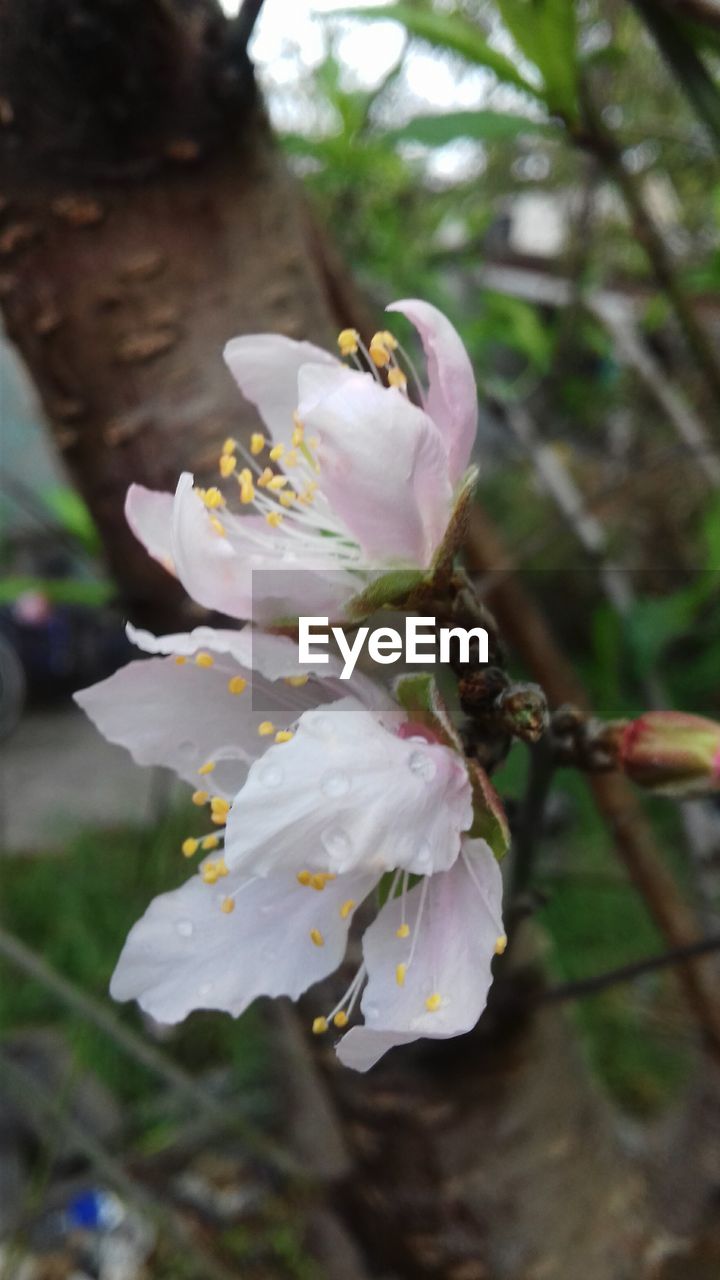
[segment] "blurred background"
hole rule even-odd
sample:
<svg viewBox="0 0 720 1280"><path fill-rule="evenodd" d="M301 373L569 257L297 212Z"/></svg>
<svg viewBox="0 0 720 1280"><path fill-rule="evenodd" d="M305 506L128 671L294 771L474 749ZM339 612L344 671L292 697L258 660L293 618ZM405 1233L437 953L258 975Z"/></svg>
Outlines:
<svg viewBox="0 0 720 1280"><path fill-rule="evenodd" d="M171 489L180 470L211 473L220 439L254 428L219 359L223 343L235 333L272 330L330 345L346 324L373 333L391 299L422 296L448 313L470 350L480 390L479 493L465 556L505 633L516 675L541 682L552 706L578 702L606 720L665 705L720 718L720 171L720 7L712 0L482 0L349 5L329 0L244 0L0 0L0 416L0 841L0 1275L28 1280L235 1277L496 1280L716 1280L720 1273L720 998L714 948L720 945L720 808L713 800L672 805L561 769L539 811L533 800L538 759L518 744L495 777L524 853L510 905L527 921L522 948L478 1032L446 1045L398 1052L367 1079L339 1071L290 1010L261 1003L238 1021L201 1013L169 1032L110 1002L106 986L128 929L153 896L186 878L178 847L194 821L182 788L103 742L73 707L70 695L126 661L125 619L170 631L200 618L126 531L121 504L130 481Z"/></svg>

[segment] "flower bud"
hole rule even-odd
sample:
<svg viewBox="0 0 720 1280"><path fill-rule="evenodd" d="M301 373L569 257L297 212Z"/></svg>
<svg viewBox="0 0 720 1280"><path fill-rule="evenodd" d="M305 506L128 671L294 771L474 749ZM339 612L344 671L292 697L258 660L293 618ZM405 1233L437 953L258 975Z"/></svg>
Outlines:
<svg viewBox="0 0 720 1280"><path fill-rule="evenodd" d="M624 726L619 740L618 763L635 783L655 793L685 797L720 791L720 724L700 716L671 711L658 711L645 714Z"/></svg>

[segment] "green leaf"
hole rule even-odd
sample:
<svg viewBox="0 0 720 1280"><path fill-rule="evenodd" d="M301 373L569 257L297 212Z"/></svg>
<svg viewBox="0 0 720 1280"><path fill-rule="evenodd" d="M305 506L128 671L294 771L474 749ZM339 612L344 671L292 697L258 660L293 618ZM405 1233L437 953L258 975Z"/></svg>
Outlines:
<svg viewBox="0 0 720 1280"><path fill-rule="evenodd" d="M402 24L409 33L425 40L437 47L458 53L469 61L492 70L499 80L512 85L544 101L542 93L521 74L510 59L490 46L480 29L465 18L455 13L445 14L422 8L417 8L407 3L397 3L370 9L347 8L338 12L368 21L382 21L393 20Z"/></svg>
<svg viewBox="0 0 720 1280"><path fill-rule="evenodd" d="M368 586L363 592L353 598L349 605L349 615L351 619L358 620L380 608L394 606L401 607L414 590L430 578L421 570L406 569L390 570Z"/></svg>
<svg viewBox="0 0 720 1280"><path fill-rule="evenodd" d="M502 18L519 49L539 70L545 86L544 98L551 112L559 114L568 122L578 119L578 66L577 62L575 0L497 0Z"/></svg>
<svg viewBox="0 0 720 1280"><path fill-rule="evenodd" d="M532 133L552 136L555 132L554 127L546 122L531 119L525 116L486 110L421 115L412 119L400 128L388 132L384 136L392 142L413 141L428 146L442 146L458 138L467 138L487 142L511 140L523 134Z"/></svg>

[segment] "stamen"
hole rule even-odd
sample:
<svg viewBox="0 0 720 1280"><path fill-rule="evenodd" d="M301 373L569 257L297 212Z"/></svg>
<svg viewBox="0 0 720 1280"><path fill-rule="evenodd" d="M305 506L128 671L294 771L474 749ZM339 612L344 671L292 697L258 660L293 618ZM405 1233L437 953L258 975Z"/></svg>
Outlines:
<svg viewBox="0 0 720 1280"><path fill-rule="evenodd" d="M425 1006L428 1012L436 1012L441 1008L442 1002L442 996L436 992L427 997L425 1001Z"/></svg>
<svg viewBox="0 0 720 1280"><path fill-rule="evenodd" d="M274 474L270 467L266 467L258 478L257 483L258 487L262 488L267 487L268 483L272 479Z"/></svg>
<svg viewBox="0 0 720 1280"><path fill-rule="evenodd" d="M291 439L292 447L298 447L303 443L304 437L304 425L296 410L293 414L293 421L294 427Z"/></svg>
<svg viewBox="0 0 720 1280"><path fill-rule="evenodd" d="M219 847L220 843L220 837L214 834L210 834L203 838L201 842L202 851L210 851Z"/></svg>
<svg viewBox="0 0 720 1280"><path fill-rule="evenodd" d="M507 937L504 933L496 938L495 949L495 955L500 956L504 954L507 946Z"/></svg>
<svg viewBox="0 0 720 1280"><path fill-rule="evenodd" d="M275 742L279 744L285 743L291 740L294 736L293 732L286 730L279 730L275 736Z"/></svg>
<svg viewBox="0 0 720 1280"><path fill-rule="evenodd" d="M232 438L227 438L222 447L222 455L229 456L234 454L237 448L237 442Z"/></svg>
<svg viewBox="0 0 720 1280"><path fill-rule="evenodd" d="M308 884L314 889L318 891L323 891L327 883L336 879L336 875L333 873L315 873L311 875Z"/></svg>
<svg viewBox="0 0 720 1280"><path fill-rule="evenodd" d="M215 768L215 762L211 761L208 761L199 768L198 771L199 774L204 776L210 774Z"/></svg>
<svg viewBox="0 0 720 1280"><path fill-rule="evenodd" d="M312 1023L312 1030L313 1034L318 1035L325 1034L328 1030L328 1023L326 1017L319 1016L314 1019Z"/></svg>
<svg viewBox="0 0 720 1280"><path fill-rule="evenodd" d="M388 377L388 382L391 387L395 387L401 389L405 389L407 385L407 378L403 371L398 367L394 367L389 370Z"/></svg>
<svg viewBox="0 0 720 1280"><path fill-rule="evenodd" d="M271 721L267 720L259 723L257 731L260 736L268 736L274 732L275 726Z"/></svg>
<svg viewBox="0 0 720 1280"><path fill-rule="evenodd" d="M186 838L181 845L181 851L186 858L192 857L198 851L199 843L197 839L193 838Z"/></svg>
<svg viewBox="0 0 720 1280"><path fill-rule="evenodd" d="M213 796L210 801L212 813L222 814L226 817L229 812L230 808L230 803L223 797L217 796Z"/></svg>
<svg viewBox="0 0 720 1280"><path fill-rule="evenodd" d="M387 366L390 360L390 353L384 341L382 333L376 333L372 339L369 348L369 355L374 365L378 368L383 368Z"/></svg>
<svg viewBox="0 0 720 1280"><path fill-rule="evenodd" d="M202 790L196 790L191 797L193 804L197 806L203 806L209 801L209 793Z"/></svg>
<svg viewBox="0 0 720 1280"><path fill-rule="evenodd" d="M399 344L397 339L391 331L385 330L378 333L372 341L378 340L383 343L388 350L392 352L398 348Z"/></svg>
<svg viewBox="0 0 720 1280"><path fill-rule="evenodd" d="M311 873L307 870L302 870L297 873L296 879L302 886L310 886L312 878Z"/></svg>
<svg viewBox="0 0 720 1280"><path fill-rule="evenodd" d="M356 353L358 349L359 335L355 329L344 329L339 333L337 341L341 356L345 357Z"/></svg>
<svg viewBox="0 0 720 1280"><path fill-rule="evenodd" d="M404 939L408 937L410 933L410 926L406 923L402 923L396 931L396 936L400 939Z"/></svg>
<svg viewBox="0 0 720 1280"><path fill-rule="evenodd" d="M227 479L236 470L237 460L233 454L227 454L223 453L220 457L219 462L219 468L222 478Z"/></svg>
<svg viewBox="0 0 720 1280"><path fill-rule="evenodd" d="M341 1010L334 1015L333 1020L334 1025L339 1028L343 1028L348 1023L348 1016L346 1012Z"/></svg>
<svg viewBox="0 0 720 1280"><path fill-rule="evenodd" d="M240 487L240 500L242 504L246 505L253 502L255 498L255 488L252 477L252 474L249 468L245 468L238 474L238 479Z"/></svg>
<svg viewBox="0 0 720 1280"><path fill-rule="evenodd" d="M242 694L247 686L247 680L241 676L237 675L230 678L227 687L229 692L234 695L238 695Z"/></svg>
<svg viewBox="0 0 720 1280"><path fill-rule="evenodd" d="M211 668L214 664L214 659L212 655L206 652L202 651L195 655L195 664L200 667L205 668Z"/></svg>
<svg viewBox="0 0 720 1280"><path fill-rule="evenodd" d="M208 862L202 867L200 872L203 882L208 885L214 885L217 881L219 877L219 873L216 865L213 861Z"/></svg>
<svg viewBox="0 0 720 1280"><path fill-rule="evenodd" d="M216 535L225 537L226 533L225 529L221 522L215 517L210 517L210 523Z"/></svg>
<svg viewBox="0 0 720 1280"><path fill-rule="evenodd" d="M404 986L407 969L407 965L404 963L399 963L396 967L395 973L397 985L401 987Z"/></svg>
<svg viewBox="0 0 720 1280"><path fill-rule="evenodd" d="M177 666L182 666L186 664L187 658L183 655L177 655L174 660Z"/></svg>
<svg viewBox="0 0 720 1280"><path fill-rule="evenodd" d="M308 683L309 678L309 674L303 674L301 675L289 676L284 678L284 683L292 687L301 687Z"/></svg>
<svg viewBox="0 0 720 1280"><path fill-rule="evenodd" d="M356 904L355 900L349 899L344 902L340 908L340 915L342 919L347 919Z"/></svg>
<svg viewBox="0 0 720 1280"><path fill-rule="evenodd" d="M282 523L283 517L281 513L272 511L267 513L265 519L270 526L276 528Z"/></svg>
<svg viewBox="0 0 720 1280"><path fill-rule="evenodd" d="M318 929L315 928L310 931L310 936L311 940L315 946L320 947L324 946L324 937Z"/></svg>
<svg viewBox="0 0 720 1280"><path fill-rule="evenodd" d="M296 500L297 494L292 489L279 494L279 502L283 507L288 508L292 506Z"/></svg>
<svg viewBox="0 0 720 1280"><path fill-rule="evenodd" d="M235 900L231 897L225 897L221 903L221 911L225 914L231 914L235 909Z"/></svg>
<svg viewBox="0 0 720 1280"><path fill-rule="evenodd" d="M266 441L262 433L253 433L251 436L250 447L250 451L253 456L257 456L261 453L265 446Z"/></svg>
<svg viewBox="0 0 720 1280"><path fill-rule="evenodd" d="M285 446L281 442L270 448L269 457L271 461L275 462L281 459L285 451Z"/></svg>
<svg viewBox="0 0 720 1280"><path fill-rule="evenodd" d="M285 456L283 465L286 470L294 468L298 465L298 457L296 449L291 449Z"/></svg>
<svg viewBox="0 0 720 1280"><path fill-rule="evenodd" d="M204 504L210 511L225 506L225 500L221 492L218 488L213 486L205 490L201 489L196 491L201 498Z"/></svg>
<svg viewBox="0 0 720 1280"><path fill-rule="evenodd" d="M268 489L273 492L283 489L289 482L289 478L285 474L281 475L275 475L268 483Z"/></svg>

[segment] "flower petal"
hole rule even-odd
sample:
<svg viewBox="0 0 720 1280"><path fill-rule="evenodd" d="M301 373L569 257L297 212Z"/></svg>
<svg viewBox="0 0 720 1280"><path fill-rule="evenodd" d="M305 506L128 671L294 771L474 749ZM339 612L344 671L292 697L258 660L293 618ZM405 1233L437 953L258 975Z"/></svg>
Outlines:
<svg viewBox="0 0 720 1280"><path fill-rule="evenodd" d="M246 399L256 406L276 443L290 444L293 428L293 414L298 406L298 373L301 365L311 362L339 367L339 361L323 349L305 341L297 341L281 335L258 334L238 337L228 342L224 350L224 359Z"/></svg>
<svg viewBox="0 0 720 1280"><path fill-rule="evenodd" d="M368 374L306 365L300 372L300 412L309 431L318 435L319 484L325 497L374 566L405 565L428 567L448 525L453 504L445 446L433 420L396 388L384 388Z"/></svg>
<svg viewBox="0 0 720 1280"><path fill-rule="evenodd" d="M116 1000L137 999L143 1009L161 1023L177 1023L197 1008L224 1010L237 1017L258 995L299 997L306 989L332 972L343 958L353 912L372 889L377 879L369 875L347 877L328 882L322 892L298 884L296 877L286 875L257 879L232 873L210 887L197 874L178 890L156 897L141 920L131 930L112 979L110 991ZM224 898L233 898L235 909L226 914L220 908ZM342 915L340 907L349 901L355 904Z"/></svg>
<svg viewBox="0 0 720 1280"><path fill-rule="evenodd" d="M402 739L382 726L377 718L351 697L302 714L292 741L270 748L261 762L251 768L245 786L235 799L228 821L226 848L227 865L242 866L258 874L287 870L331 871L342 875L362 866L378 873L397 866L421 873L451 866L459 851L461 834L472 822L470 785L462 759L444 746Z"/></svg>
<svg viewBox="0 0 720 1280"><path fill-rule="evenodd" d="M501 905L502 881L497 863L485 841L463 840L463 852L450 870L431 876L407 893L404 919L411 929L407 939L396 936L403 921L401 898L389 900L364 935L363 950L369 978L361 1003L366 1025L350 1029L336 1050L342 1063L358 1070L368 1070L392 1045L405 1044L422 1037L444 1038L470 1031L484 1009L492 979L491 964L502 928ZM397 982L397 964L407 964L402 985Z"/></svg>
<svg viewBox="0 0 720 1280"><path fill-rule="evenodd" d="M444 314L428 303L414 298L391 303L385 310L404 314L416 327L420 336L426 358L429 386L426 407L428 412L441 431L449 457L450 474L453 485L457 484L468 464L477 429L478 419L477 390L471 363L463 342L454 327Z"/></svg>
<svg viewBox="0 0 720 1280"><path fill-rule="evenodd" d="M152 490L138 484L134 484L129 487L125 503L125 514L128 524L136 538L141 542L151 556L158 561L170 572L175 572L172 542L173 510L173 494Z"/></svg>

